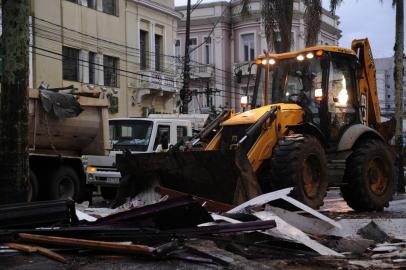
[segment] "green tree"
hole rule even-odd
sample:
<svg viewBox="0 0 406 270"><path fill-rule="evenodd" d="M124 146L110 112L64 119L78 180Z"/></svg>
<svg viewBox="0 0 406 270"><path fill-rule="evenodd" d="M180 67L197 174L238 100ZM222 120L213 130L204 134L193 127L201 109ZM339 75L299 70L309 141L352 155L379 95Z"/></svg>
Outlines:
<svg viewBox="0 0 406 270"><path fill-rule="evenodd" d="M29 0L1 0L2 16L2 27L3 31L1 39L3 55L4 70L1 82L0 121L0 191L2 192L0 198L0 203L4 203L19 202L25 200L25 185L28 178L28 153L27 149L28 103L27 90L28 74L29 18Z"/></svg>

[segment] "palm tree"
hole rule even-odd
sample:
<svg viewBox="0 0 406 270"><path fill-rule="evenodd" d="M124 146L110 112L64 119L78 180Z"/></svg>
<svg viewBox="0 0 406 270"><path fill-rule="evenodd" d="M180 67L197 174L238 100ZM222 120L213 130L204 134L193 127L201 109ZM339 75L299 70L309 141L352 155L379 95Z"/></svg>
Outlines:
<svg viewBox="0 0 406 270"><path fill-rule="evenodd" d="M265 29L265 33L268 46L272 46L273 50L277 53L286 52L290 50L292 42L291 38L291 34L293 14L293 6L294 0L263 0L261 12ZM306 46L311 46L317 44L321 23L322 7L321 0L303 0L306 7L304 18L306 27L305 40ZM242 4L241 15L245 17L250 15L250 5L253 0L242 0ZM330 0L330 9L333 14L337 7L343 0Z"/></svg>
<svg viewBox="0 0 406 270"><path fill-rule="evenodd" d="M292 43L291 34L293 15L293 5L296 0L262 0L261 16L263 20L268 47L272 47L275 52L278 53L288 52L290 50ZM318 37L320 31L322 10L321 0L303 0L306 7L304 20L306 25L305 42L307 46L317 45ZM280 76L286 71L277 69L273 74L272 82L271 100L280 100L281 93L275 90L281 85L283 76ZM242 0L241 16L246 17L250 15L250 5L252 0ZM333 13L342 0L330 0L330 8Z"/></svg>
<svg viewBox="0 0 406 270"><path fill-rule="evenodd" d="M0 204L5 203L20 202L25 200L25 185L27 181L29 172L28 165L28 135L28 94L27 90L28 72L28 61L29 29L28 25L29 13L29 0L1 0L3 33L2 38L3 59L4 67L1 84L0 131L0 189L2 193L0 200Z"/></svg>
<svg viewBox="0 0 406 270"><path fill-rule="evenodd" d="M404 68L403 64L404 54L404 0L393 0L393 5L396 9L396 28L394 53L395 53L394 61L395 67L394 73L395 87L395 98L396 102L395 107L395 118L396 124L395 137L397 152L399 156L398 169L398 177L399 175L397 191L401 193L405 193L405 184L403 172L403 104L403 72Z"/></svg>

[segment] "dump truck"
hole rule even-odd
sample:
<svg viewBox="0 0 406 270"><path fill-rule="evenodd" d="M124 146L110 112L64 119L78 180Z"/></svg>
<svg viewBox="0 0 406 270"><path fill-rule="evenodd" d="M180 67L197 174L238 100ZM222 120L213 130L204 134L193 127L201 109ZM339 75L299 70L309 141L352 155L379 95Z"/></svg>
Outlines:
<svg viewBox="0 0 406 270"><path fill-rule="evenodd" d="M266 53L259 56L253 64L257 65L253 102L250 110L232 116L222 123L221 127L203 151L171 151L164 153L133 155L127 153L117 158L118 167L125 179L121 191L122 196L128 195L130 190L135 194L159 184L167 188L230 204L240 203L266 192L293 186L291 196L314 208L320 208L329 186L340 187L343 197L349 206L358 211L380 211L389 204L394 193L396 179L394 171L395 156L388 144L394 133L393 121L382 123L376 84L376 71L368 39L353 40L351 49L329 46L316 46L299 51L279 54ZM262 92L262 100L255 98Z"/></svg>
<svg viewBox="0 0 406 270"><path fill-rule="evenodd" d="M99 155L104 155L109 148L108 133L108 109L109 103L105 93L86 93L66 94L44 89L29 89L29 126L28 133L30 174L28 186L28 201L55 199L66 199L83 200L86 194L86 179L81 157L86 154Z"/></svg>

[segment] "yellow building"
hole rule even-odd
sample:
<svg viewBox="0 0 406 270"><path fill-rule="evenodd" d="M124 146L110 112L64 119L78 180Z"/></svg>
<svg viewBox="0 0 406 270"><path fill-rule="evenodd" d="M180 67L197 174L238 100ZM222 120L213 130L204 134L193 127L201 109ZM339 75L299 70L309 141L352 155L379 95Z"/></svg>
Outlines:
<svg viewBox="0 0 406 270"><path fill-rule="evenodd" d="M141 116L151 112L160 113L174 113L176 99L178 95L179 83L175 78L174 43L178 21L182 15L174 10L174 0L31 0L31 14L32 44L30 57L31 67L30 82L36 88L44 81L52 87L59 87L73 85L83 92L101 92L112 97L111 117L126 117Z"/></svg>

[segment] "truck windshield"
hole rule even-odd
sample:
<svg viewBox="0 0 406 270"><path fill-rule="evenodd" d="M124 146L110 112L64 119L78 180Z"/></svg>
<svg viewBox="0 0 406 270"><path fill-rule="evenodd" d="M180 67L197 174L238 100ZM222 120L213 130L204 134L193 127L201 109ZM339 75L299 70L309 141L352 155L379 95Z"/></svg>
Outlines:
<svg viewBox="0 0 406 270"><path fill-rule="evenodd" d="M110 133L110 137L113 145L113 149L116 150L128 149L132 151L140 151L144 152L148 150L148 146L150 141L153 125L152 121L142 120L138 120L135 119L131 120L114 120L110 121L109 127Z"/></svg>

